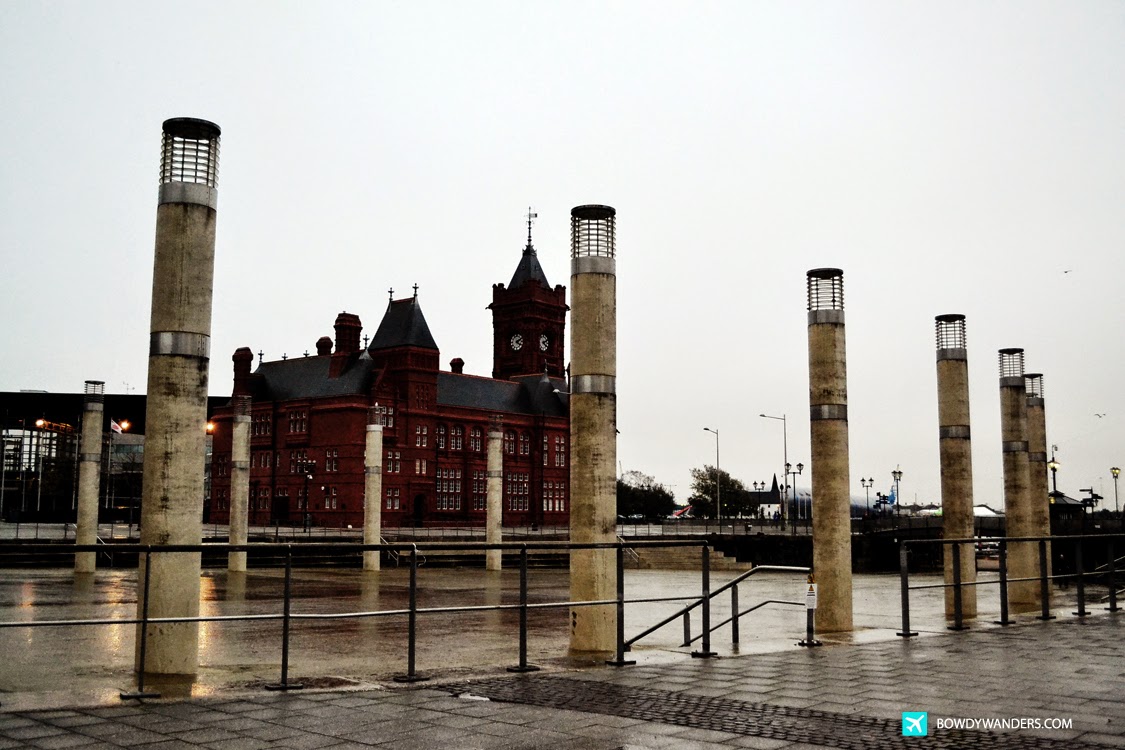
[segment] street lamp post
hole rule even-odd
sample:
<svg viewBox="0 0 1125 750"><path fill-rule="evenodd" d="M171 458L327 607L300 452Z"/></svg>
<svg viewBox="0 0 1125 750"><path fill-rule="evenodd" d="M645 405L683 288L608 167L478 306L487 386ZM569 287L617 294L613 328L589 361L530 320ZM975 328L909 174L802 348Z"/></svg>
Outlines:
<svg viewBox="0 0 1125 750"><path fill-rule="evenodd" d="M794 507L795 518L791 518L792 535L796 535L797 529L796 518L800 515L797 511L797 496L795 482L796 484L796 476L800 475L803 471L803 463L798 463L796 467L796 471L792 471L792 466L788 463L785 464L786 474L786 482L788 485L788 477L793 476L792 492L792 496Z"/></svg>
<svg viewBox="0 0 1125 750"><path fill-rule="evenodd" d="M783 464L787 467L789 466L787 455L787 415L784 414L780 417L768 415L761 413L759 417L777 420L783 422ZM783 477L783 481L785 485L782 492L783 500L779 503L780 511L781 529L784 530L785 526L786 514L785 510L789 494L788 489L788 467Z"/></svg>
<svg viewBox="0 0 1125 750"><path fill-rule="evenodd" d="M716 450L716 463L715 467L716 473L716 516L717 524L721 525L721 496L720 491L721 477L719 465L719 430L704 427L704 430L715 434Z"/></svg>
<svg viewBox="0 0 1125 750"><path fill-rule="evenodd" d="M870 489L873 485L875 479L871 478L865 479L861 477L861 486L865 489L866 501L866 511L869 516L870 513Z"/></svg>
<svg viewBox="0 0 1125 750"><path fill-rule="evenodd" d="M900 493L899 484L903 473L896 465L896 469L892 471L892 475L895 486L895 494L896 514L901 517L902 498Z"/></svg>
<svg viewBox="0 0 1125 750"><path fill-rule="evenodd" d="M308 533L310 528L310 507L309 484L313 477L316 461L314 460L308 460L303 463L302 470L305 474L304 501L304 512L303 516L305 533Z"/></svg>
<svg viewBox="0 0 1125 750"><path fill-rule="evenodd" d="M1115 466L1116 467L1111 467L1111 472L1114 482L1115 506L1115 513L1118 514L1120 513L1118 494L1118 477L1120 473L1120 468Z"/></svg>

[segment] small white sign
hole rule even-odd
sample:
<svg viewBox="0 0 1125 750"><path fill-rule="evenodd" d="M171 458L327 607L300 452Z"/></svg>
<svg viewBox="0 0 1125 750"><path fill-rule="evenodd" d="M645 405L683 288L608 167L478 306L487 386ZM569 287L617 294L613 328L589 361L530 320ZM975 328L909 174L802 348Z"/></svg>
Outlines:
<svg viewBox="0 0 1125 750"><path fill-rule="evenodd" d="M806 608L810 610L815 610L817 607L817 584L812 583L807 584L807 589L805 597Z"/></svg>

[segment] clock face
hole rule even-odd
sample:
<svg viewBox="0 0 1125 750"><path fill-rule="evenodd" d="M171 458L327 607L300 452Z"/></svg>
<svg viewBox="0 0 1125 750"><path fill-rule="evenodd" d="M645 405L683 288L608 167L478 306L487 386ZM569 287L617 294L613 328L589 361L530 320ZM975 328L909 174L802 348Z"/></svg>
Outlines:
<svg viewBox="0 0 1125 750"><path fill-rule="evenodd" d="M542 334L539 338L539 347L541 351L547 351L549 344L549 339L546 334Z"/></svg>
<svg viewBox="0 0 1125 750"><path fill-rule="evenodd" d="M513 334L510 340L510 344L513 350L518 351L522 348L523 344L523 339L522 335L518 334Z"/></svg>

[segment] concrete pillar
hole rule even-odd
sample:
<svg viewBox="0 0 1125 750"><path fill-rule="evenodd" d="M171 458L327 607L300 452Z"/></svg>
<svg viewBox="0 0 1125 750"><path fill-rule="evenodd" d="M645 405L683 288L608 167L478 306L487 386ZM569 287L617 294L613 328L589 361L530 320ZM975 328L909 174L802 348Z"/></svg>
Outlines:
<svg viewBox="0 0 1125 750"><path fill-rule="evenodd" d="M1043 380L1042 373L1025 374L1025 386L1027 410L1029 453L1029 465L1030 523L1034 536L1049 536L1051 532L1050 525L1050 493L1048 477L1048 467ZM1052 574L1052 554L1051 545L1048 541L1047 548L1048 577Z"/></svg>
<svg viewBox="0 0 1125 750"><path fill-rule="evenodd" d="M502 501L503 479L502 424L498 416L492 416L490 420L487 443L486 530L486 544L500 544L502 540ZM486 570L499 571L502 567L502 550L486 550Z"/></svg>
<svg viewBox="0 0 1125 750"><path fill-rule="evenodd" d="M143 469L141 545L201 544L208 381L217 197L216 185L220 129L212 123L187 117L165 121L156 230L146 417L146 438ZM148 613L153 618L199 616L200 553L153 554ZM139 637L134 668L157 674L195 674L198 666L198 624L188 622L148 626L147 663L140 664ZM138 581L144 581L146 563L142 554ZM145 597L139 594L137 616L141 615Z"/></svg>
<svg viewBox="0 0 1125 750"><path fill-rule="evenodd" d="M364 544L381 544L382 475L383 429L378 404L369 409L366 430L365 461L364 528ZM363 570L376 571L380 569L381 552L376 551L364 551L363 556Z"/></svg>
<svg viewBox="0 0 1125 750"><path fill-rule="evenodd" d="M942 499L943 533L946 539L974 538L974 522L967 347L964 315L950 314L936 317L939 444ZM963 584L970 584L976 581L975 544L965 544L960 547L960 576ZM977 606L976 586L962 586L962 617L976 618ZM944 546L944 565L945 583L950 586L954 582L953 546ZM945 614L949 618L954 617L954 589L945 589Z"/></svg>
<svg viewBox="0 0 1125 750"><path fill-rule="evenodd" d="M1024 376L1024 350L1017 347L999 350L1001 420L1006 526L1006 536L1011 537L1025 537L1035 535L1031 511L1026 396ZM1008 545L1008 579L1031 578L1038 576L1038 551L1035 543L1016 543ZM1036 581L1009 583L1009 603L1014 612L1028 612L1038 607L1039 586Z"/></svg>
<svg viewBox="0 0 1125 750"><path fill-rule="evenodd" d="M615 209L600 205L584 205L571 210L571 358L570 430L572 447L570 477L570 538L572 543L613 543L616 539L616 333ZM616 597L616 557L612 549L573 550L570 557L571 601L607 600ZM616 640L616 609L611 605L572 608L571 615L570 654L585 658L606 658L614 652Z"/></svg>
<svg viewBox="0 0 1125 750"><path fill-rule="evenodd" d="M229 538L230 544L246 544L248 540L248 521L249 499L251 398L247 396L233 396L231 473L230 488ZM247 572L247 552L230 552L228 556L228 571L233 572Z"/></svg>
<svg viewBox="0 0 1125 750"><path fill-rule="evenodd" d="M102 436L104 421L104 381L87 380L85 384L85 395L79 449L76 545L94 545L97 539L98 503L102 454ZM96 568L96 552L84 552L75 554L75 573L94 573Z"/></svg>
<svg viewBox="0 0 1125 750"><path fill-rule="evenodd" d="M850 492L844 304L842 269L822 268L807 272L812 494L813 518L813 568L818 586L819 604L816 614L816 628L822 632L850 631L853 627L850 505Z"/></svg>

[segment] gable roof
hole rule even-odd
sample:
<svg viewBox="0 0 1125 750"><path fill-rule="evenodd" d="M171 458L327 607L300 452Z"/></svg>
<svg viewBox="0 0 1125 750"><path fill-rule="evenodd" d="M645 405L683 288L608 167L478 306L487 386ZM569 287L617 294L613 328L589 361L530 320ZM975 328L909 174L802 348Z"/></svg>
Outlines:
<svg viewBox="0 0 1125 750"><path fill-rule="evenodd" d="M438 346L433 338L419 304L417 296L390 302L376 333L367 350L372 351L404 346L409 346L437 350Z"/></svg>

